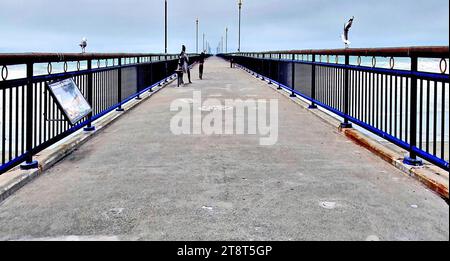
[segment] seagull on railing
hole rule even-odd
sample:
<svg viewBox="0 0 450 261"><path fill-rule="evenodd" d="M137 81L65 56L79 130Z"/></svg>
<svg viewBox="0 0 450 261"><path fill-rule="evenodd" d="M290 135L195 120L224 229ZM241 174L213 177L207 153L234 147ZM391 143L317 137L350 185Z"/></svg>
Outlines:
<svg viewBox="0 0 450 261"><path fill-rule="evenodd" d="M81 47L82 51L82 53L85 53L85 50L87 46L87 39L84 37L79 45Z"/></svg>
<svg viewBox="0 0 450 261"><path fill-rule="evenodd" d="M349 40L349 31L352 26L354 19L354 17L352 17L344 26L344 32L341 36L343 42L344 42L346 50L348 48L351 43Z"/></svg>

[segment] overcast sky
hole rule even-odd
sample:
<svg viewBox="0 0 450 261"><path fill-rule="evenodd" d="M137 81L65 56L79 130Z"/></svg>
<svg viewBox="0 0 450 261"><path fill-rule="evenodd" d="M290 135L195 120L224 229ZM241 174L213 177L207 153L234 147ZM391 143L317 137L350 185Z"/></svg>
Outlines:
<svg viewBox="0 0 450 261"><path fill-rule="evenodd" d="M357 18L349 36L353 47L379 47L429 45L449 45L449 0L254 0L244 0L242 18L242 51L331 48L342 48L340 37L344 24L352 15ZM78 44L82 37L88 37L88 52L162 52L164 48L164 0L0 0L0 52L79 52ZM169 0L169 52L179 52L181 44L187 44L189 52L195 52L195 18L200 18L200 49L202 45L201 35L204 31L214 51L228 26L229 30L229 51L237 51L238 13L237 0Z"/></svg>

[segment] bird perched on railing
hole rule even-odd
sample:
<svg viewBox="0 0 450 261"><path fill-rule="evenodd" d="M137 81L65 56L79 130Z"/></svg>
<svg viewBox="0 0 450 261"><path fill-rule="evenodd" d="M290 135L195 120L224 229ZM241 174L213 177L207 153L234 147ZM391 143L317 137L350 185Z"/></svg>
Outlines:
<svg viewBox="0 0 450 261"><path fill-rule="evenodd" d="M348 48L351 43L349 40L349 31L353 24L354 18L353 16L344 26L344 32L341 36L343 42L344 42L346 50Z"/></svg>
<svg viewBox="0 0 450 261"><path fill-rule="evenodd" d="M86 53L85 52L87 45L87 39L84 37L79 45L81 47L82 51L82 53Z"/></svg>

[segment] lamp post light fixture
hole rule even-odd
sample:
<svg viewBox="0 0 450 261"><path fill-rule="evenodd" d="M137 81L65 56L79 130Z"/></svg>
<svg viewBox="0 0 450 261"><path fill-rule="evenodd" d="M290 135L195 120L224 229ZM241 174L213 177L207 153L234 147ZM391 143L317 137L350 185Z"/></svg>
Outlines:
<svg viewBox="0 0 450 261"><path fill-rule="evenodd" d="M238 46L238 52L242 51L241 50L241 12L242 8L243 0L238 0L239 12L239 29Z"/></svg>

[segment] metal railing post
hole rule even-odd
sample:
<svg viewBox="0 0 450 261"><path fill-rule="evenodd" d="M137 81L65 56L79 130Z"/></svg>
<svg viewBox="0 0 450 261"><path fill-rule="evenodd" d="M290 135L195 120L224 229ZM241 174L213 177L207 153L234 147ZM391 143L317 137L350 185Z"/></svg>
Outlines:
<svg viewBox="0 0 450 261"><path fill-rule="evenodd" d="M416 166L422 166L423 164L422 160L418 159L416 154L413 149L417 147L417 111L418 89L418 79L416 74L415 74L418 70L418 57L414 56L415 57L411 57L411 72L413 73L411 77L411 90L410 113L410 139L409 146L410 146L409 150L410 156L405 158L403 162L409 165Z"/></svg>
<svg viewBox="0 0 450 261"><path fill-rule="evenodd" d="M26 162L20 166L22 170L28 170L38 168L38 162L33 160L33 156L32 152L33 148L33 94L33 63L27 63L27 74L26 97L26 141L25 139L26 147Z"/></svg>
<svg viewBox="0 0 450 261"><path fill-rule="evenodd" d="M142 98L141 98L139 93L140 93L141 84L140 73L139 69L140 57L137 57L136 73L137 75L136 85L137 93L138 94L136 98L136 100L142 100Z"/></svg>
<svg viewBox="0 0 450 261"><path fill-rule="evenodd" d="M296 97L294 90L295 90L295 71L296 67L295 62L295 54L292 54L292 64L291 68L292 66L291 81L292 81L291 85L292 85L291 87L292 91L290 97Z"/></svg>
<svg viewBox="0 0 450 261"><path fill-rule="evenodd" d="M315 104L314 100L316 100L316 57L313 53L312 58L312 64L311 87L311 97L313 101L312 100L310 107L309 105L309 109L317 109L317 105Z"/></svg>
<svg viewBox="0 0 450 261"><path fill-rule="evenodd" d="M168 74L168 67L167 56L165 56L165 63L164 61L165 65L165 74L164 78L165 76L165 81L163 82L168 83L168 78L167 80Z"/></svg>
<svg viewBox="0 0 450 261"><path fill-rule="evenodd" d="M261 80L264 81L265 81L265 75L264 77L265 71L265 65L264 61L265 57L265 54L262 54L261 65Z"/></svg>
<svg viewBox="0 0 450 261"><path fill-rule="evenodd" d="M254 60L255 65L254 68L256 74L256 78L259 78L260 71L259 68L260 65L258 63L258 59L260 59L259 54L256 54L256 56Z"/></svg>
<svg viewBox="0 0 450 261"><path fill-rule="evenodd" d="M150 80L152 87L154 83L153 80L153 59L151 55L150 57ZM149 92L153 92L153 90L154 89L150 88Z"/></svg>
<svg viewBox="0 0 450 261"><path fill-rule="evenodd" d="M269 73L268 71L268 82L269 80L268 84L271 85L272 83L271 76L272 78L271 72L272 74L271 66L272 68L272 54L269 54L269 58L268 65L269 63L268 69Z"/></svg>
<svg viewBox="0 0 450 261"><path fill-rule="evenodd" d="M91 107L94 107L92 103L93 103L93 78L92 65L92 61L90 58L87 62L88 76L87 96L87 100ZM92 126L92 119L93 113L91 112L88 116L88 123L86 127L85 126L84 131L88 132L95 131L95 126Z"/></svg>
<svg viewBox="0 0 450 261"><path fill-rule="evenodd" d="M118 91L117 96L118 94L118 100L119 106L116 110L116 111L121 112L125 111L124 110L122 107L122 67L122 60L123 59L119 58L118 65L119 66L118 73Z"/></svg>
<svg viewBox="0 0 450 261"><path fill-rule="evenodd" d="M277 79L278 85L277 89L279 90L283 90L282 89L280 81L280 72L281 58L281 54L282 53L278 54L277 70Z"/></svg>
<svg viewBox="0 0 450 261"><path fill-rule="evenodd" d="M344 111L343 111L345 115L347 115L349 114L349 70L348 66L350 65L350 57L347 53L347 55L345 55L345 66L346 66L344 70L344 98L343 96ZM352 125L348 120L347 116L344 118L344 122L341 124L341 128L352 128Z"/></svg>

